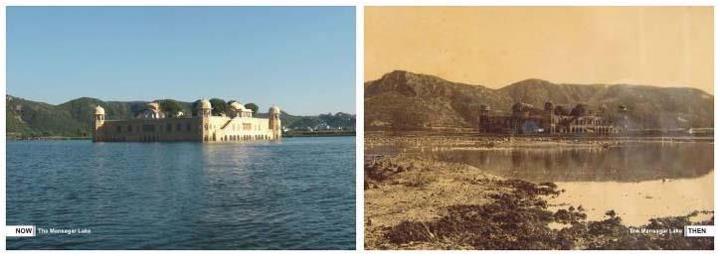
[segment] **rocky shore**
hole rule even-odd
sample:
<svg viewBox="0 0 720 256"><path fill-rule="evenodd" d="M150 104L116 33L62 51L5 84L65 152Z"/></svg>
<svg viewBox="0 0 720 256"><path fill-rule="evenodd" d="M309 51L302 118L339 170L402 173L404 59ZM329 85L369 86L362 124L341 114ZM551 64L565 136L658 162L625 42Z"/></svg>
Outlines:
<svg viewBox="0 0 720 256"><path fill-rule="evenodd" d="M670 231L681 229L686 225L712 225L714 217L704 221L692 221L701 212L691 212L687 215L652 219L645 225L634 227L624 225L621 218L611 209L607 209L606 218L602 220L588 220L584 209L579 205L550 211L548 200L564 192L552 183L534 183L517 179L507 179L487 174L469 165L428 161L421 158L401 155L365 158L365 249L713 249L713 238L688 238ZM652 230L657 232L639 233L635 230ZM702 212L713 216L713 212Z"/></svg>

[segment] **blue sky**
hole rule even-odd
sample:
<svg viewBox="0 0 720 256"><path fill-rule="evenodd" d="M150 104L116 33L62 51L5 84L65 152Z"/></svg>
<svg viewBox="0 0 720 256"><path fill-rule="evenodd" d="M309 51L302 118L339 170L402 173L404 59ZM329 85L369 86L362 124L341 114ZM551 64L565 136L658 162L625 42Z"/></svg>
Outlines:
<svg viewBox="0 0 720 256"><path fill-rule="evenodd" d="M108 100L150 100L168 98L186 101L215 97L257 103L264 113L273 103L292 114L315 114L341 111L355 114L355 7L7 7L7 93L19 97L56 104L84 96Z"/></svg>

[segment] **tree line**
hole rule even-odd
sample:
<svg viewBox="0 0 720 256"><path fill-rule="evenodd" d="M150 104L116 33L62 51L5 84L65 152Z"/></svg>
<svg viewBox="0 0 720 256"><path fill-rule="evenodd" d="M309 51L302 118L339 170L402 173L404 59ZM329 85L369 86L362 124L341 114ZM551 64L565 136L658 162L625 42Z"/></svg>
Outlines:
<svg viewBox="0 0 720 256"><path fill-rule="evenodd" d="M227 102L225 100L217 98L212 98L208 101L210 101L212 108L211 113L215 116L219 116L223 114L228 114L227 111L230 105L237 101L232 100ZM254 117L260 108L254 103L248 103L243 105L244 107L253 111L252 113ZM192 114L193 116L197 115L197 107L201 100L197 100L192 103Z"/></svg>

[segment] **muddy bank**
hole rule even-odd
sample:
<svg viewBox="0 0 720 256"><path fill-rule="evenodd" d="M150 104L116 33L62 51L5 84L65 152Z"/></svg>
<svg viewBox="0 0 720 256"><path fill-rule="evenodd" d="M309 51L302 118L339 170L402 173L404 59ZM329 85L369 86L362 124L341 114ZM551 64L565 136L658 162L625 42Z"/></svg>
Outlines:
<svg viewBox="0 0 720 256"><path fill-rule="evenodd" d="M713 249L713 238L686 238L680 233L672 233L690 224L712 224L714 218L711 212L700 213L688 208L688 215L650 219L647 224L634 227L626 226L619 215L609 208L603 220L588 220L586 211L580 204L561 208L553 207L547 202L565 192L552 183L533 183L517 179L505 179L485 173L469 165L429 161L414 157L399 155L398 156L366 159L365 168L365 249ZM702 214L709 214L709 218L696 222L695 217ZM638 232L643 230L652 232Z"/></svg>

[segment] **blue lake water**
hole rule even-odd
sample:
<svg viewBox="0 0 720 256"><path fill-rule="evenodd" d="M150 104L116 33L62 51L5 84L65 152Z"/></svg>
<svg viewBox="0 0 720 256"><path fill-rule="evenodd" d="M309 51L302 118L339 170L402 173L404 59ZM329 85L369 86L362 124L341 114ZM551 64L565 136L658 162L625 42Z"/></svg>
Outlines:
<svg viewBox="0 0 720 256"><path fill-rule="evenodd" d="M89 141L7 141L7 225L31 225L47 229L90 229L90 234L41 234L33 238L7 238L7 249L355 249L355 137L329 137L325 138L285 138L280 142L260 142L229 144L171 143L93 143Z"/></svg>

